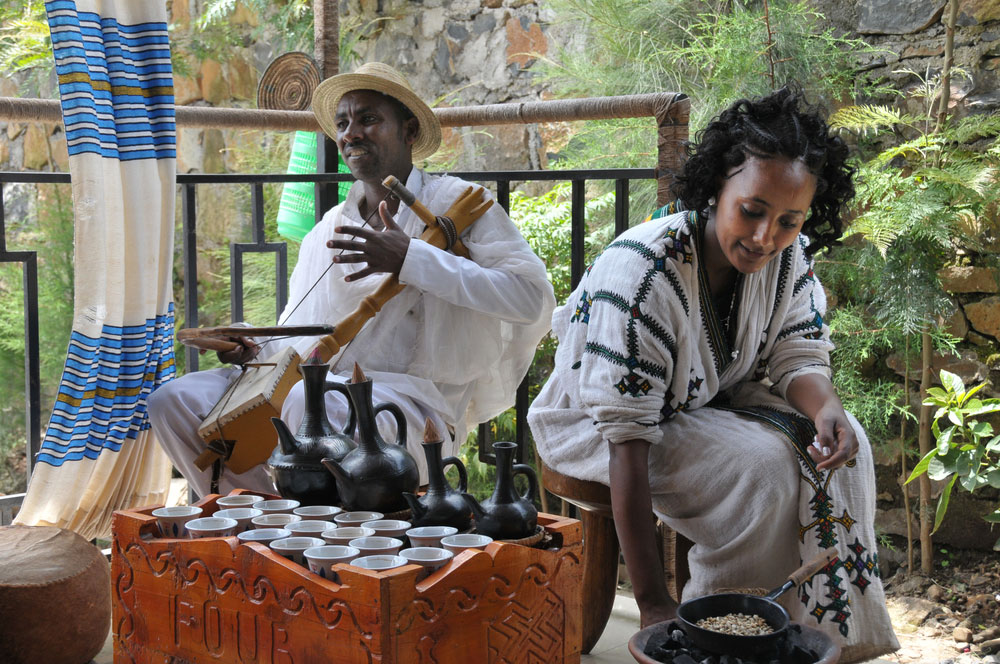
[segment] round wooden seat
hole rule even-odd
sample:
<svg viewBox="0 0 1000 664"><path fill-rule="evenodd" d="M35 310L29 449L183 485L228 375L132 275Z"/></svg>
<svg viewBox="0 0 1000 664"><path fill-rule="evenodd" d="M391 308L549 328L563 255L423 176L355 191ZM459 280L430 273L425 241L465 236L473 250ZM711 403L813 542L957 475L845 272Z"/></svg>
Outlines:
<svg viewBox="0 0 1000 664"><path fill-rule="evenodd" d="M110 627L111 615L110 566L99 550L76 533L53 527L15 526L0 527L0 650L2 661L9 664L83 664L90 661L103 647Z"/></svg>

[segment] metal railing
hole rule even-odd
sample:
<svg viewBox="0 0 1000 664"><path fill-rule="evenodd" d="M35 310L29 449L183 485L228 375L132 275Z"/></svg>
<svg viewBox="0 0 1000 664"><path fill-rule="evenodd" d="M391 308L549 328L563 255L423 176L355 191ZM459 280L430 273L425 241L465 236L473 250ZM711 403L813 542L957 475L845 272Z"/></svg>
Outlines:
<svg viewBox="0 0 1000 664"><path fill-rule="evenodd" d="M231 242L229 256L231 317L234 321L244 319L244 256L249 253L271 253L275 255L275 320L287 302L288 267L286 242L267 238L265 231L265 184L291 182L315 182L318 188L329 187L336 196L336 183L353 180L349 174L182 174L177 176L181 207L181 273L183 285L184 327L199 326L197 193L199 185L250 185L250 242ZM497 203L509 212L512 183L529 182L570 182L571 285L576 286L584 270L586 185L589 181L613 181L615 188L614 224L616 236L628 228L630 183L634 180L653 180L656 176L655 169L605 169L597 170L459 172L452 175L488 186L492 185ZM7 251L4 243L5 227L3 185L9 183L70 183L69 173L0 172L0 263L22 263L24 272L23 289L25 316L27 439L26 450L30 461L39 450L42 430L40 397L37 262L36 251ZM527 433L524 425L528 402L528 382L526 378L519 387L515 404L517 456L519 462L523 461ZM481 424L479 432L479 456L483 461L493 462L487 442L491 439L488 424ZM199 351L188 346L185 350L185 369L189 372L199 369Z"/></svg>
<svg viewBox="0 0 1000 664"><path fill-rule="evenodd" d="M658 204L666 203L673 174L679 169L688 132L689 102L684 94L658 93L617 97L529 102L435 109L442 126L455 127L601 119L651 117L657 124L657 167L653 169L621 169L558 171L508 171L451 173L470 181L494 184L497 201L509 211L512 182L565 181L571 182L571 283L575 287L584 270L585 196L587 181L614 180L616 190L614 221L616 235L628 227L630 181L637 179L656 179ZM336 183L351 179L351 175L331 174L306 175L184 174L176 176L181 196L181 236L185 310L183 323L188 327L198 326L197 263L198 259L196 206L198 185L215 184L249 185L251 189L251 242L231 243L230 254L232 319L243 318L243 259L246 253L275 253L275 306L279 314L287 298L288 269L286 244L265 238L264 209L264 184L282 182L316 182L318 201L336 200ZM22 264L25 319L25 378L28 469L40 446L41 422L39 360L37 260L36 251L7 251L2 186L7 183L70 183L69 173L0 172L0 263ZM209 108L177 107L177 126L222 127L267 130L319 130L313 113ZM0 121L60 123L61 113L58 101L0 98ZM516 436L518 461L523 461L527 431L524 425L528 401L527 383L520 385L516 401ZM480 458L489 461L489 427L480 426ZM185 351L186 370L198 369L198 352L190 348Z"/></svg>

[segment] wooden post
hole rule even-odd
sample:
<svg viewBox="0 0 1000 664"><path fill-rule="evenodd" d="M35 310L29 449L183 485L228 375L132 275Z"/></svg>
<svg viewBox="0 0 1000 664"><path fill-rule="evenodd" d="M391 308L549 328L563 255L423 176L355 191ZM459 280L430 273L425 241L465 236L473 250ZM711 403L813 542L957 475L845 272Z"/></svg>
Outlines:
<svg viewBox="0 0 1000 664"><path fill-rule="evenodd" d="M339 23L338 4L337 0L313 0L314 26L314 41L315 59L320 71L321 79L325 79L339 73Z"/></svg>
<svg viewBox="0 0 1000 664"><path fill-rule="evenodd" d="M337 0L313 0L314 26L314 49L315 59L320 71L320 78L324 80L339 73L339 17ZM317 163L318 173L337 173L337 149L333 140L324 135L323 140L317 141ZM317 185L316 219L318 223L324 213L339 202L338 185Z"/></svg>
<svg viewBox="0 0 1000 664"><path fill-rule="evenodd" d="M686 95L680 95L674 100L661 103L654 110L654 115L657 121L658 131L657 158L657 205L662 206L673 200L671 189L675 176L679 174L686 154L685 144L688 139L688 124L689 106L678 116L671 112L672 103L686 99Z"/></svg>

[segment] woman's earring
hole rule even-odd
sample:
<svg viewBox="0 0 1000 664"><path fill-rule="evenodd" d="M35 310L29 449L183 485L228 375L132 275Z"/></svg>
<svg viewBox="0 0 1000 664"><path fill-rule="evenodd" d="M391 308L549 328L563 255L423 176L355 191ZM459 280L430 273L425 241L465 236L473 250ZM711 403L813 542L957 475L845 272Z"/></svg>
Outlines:
<svg viewBox="0 0 1000 664"><path fill-rule="evenodd" d="M708 199L708 203L709 207L716 207L717 203L716 198L717 197L713 196Z"/></svg>

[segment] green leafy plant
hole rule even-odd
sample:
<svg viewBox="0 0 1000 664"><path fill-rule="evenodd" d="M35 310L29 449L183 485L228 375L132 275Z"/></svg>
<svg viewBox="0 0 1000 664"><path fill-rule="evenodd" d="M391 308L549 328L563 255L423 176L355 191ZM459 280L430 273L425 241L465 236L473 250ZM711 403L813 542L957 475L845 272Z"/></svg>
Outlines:
<svg viewBox="0 0 1000 664"><path fill-rule="evenodd" d="M0 10L0 71L7 75L23 72L28 72L29 90L36 87L37 91L22 91L23 96L35 96L45 87L42 83L54 69L54 64L49 29L46 17L44 3L38 0L28 0L21 3L6 3Z"/></svg>
<svg viewBox="0 0 1000 664"><path fill-rule="evenodd" d="M981 420L982 416L1000 412L1000 399L993 398L981 399L975 396L987 383L967 389L960 377L942 369L940 376L943 388L930 388L924 404L936 408L932 429L937 445L914 468L906 483L924 474L934 480L947 482L939 498L934 523L934 531L940 526L948 507L952 491L956 483L970 493L985 486L1000 488L1000 435L995 435L991 422ZM1000 523L1000 506L985 518L991 523Z"/></svg>

